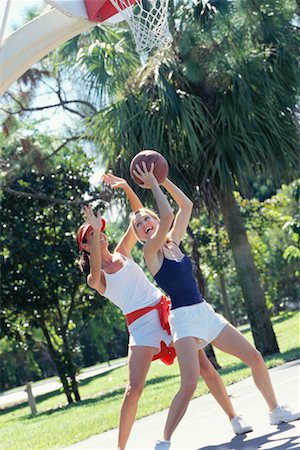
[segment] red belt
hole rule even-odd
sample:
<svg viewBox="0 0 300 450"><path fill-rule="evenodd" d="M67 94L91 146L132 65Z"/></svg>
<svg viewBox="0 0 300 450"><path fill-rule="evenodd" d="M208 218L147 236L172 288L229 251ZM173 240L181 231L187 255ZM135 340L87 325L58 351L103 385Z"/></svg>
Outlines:
<svg viewBox="0 0 300 450"><path fill-rule="evenodd" d="M158 312L161 325L162 329L167 331L169 335L171 334L170 329L169 322L170 304L170 300L164 295L161 296L160 302L153 306L145 307L134 311L126 315L127 323L128 326L136 320L151 311L156 309ZM165 344L165 342L161 341L160 346L160 352L153 356L152 360L161 359L165 364L169 365L173 364L176 354L174 347L170 347Z"/></svg>

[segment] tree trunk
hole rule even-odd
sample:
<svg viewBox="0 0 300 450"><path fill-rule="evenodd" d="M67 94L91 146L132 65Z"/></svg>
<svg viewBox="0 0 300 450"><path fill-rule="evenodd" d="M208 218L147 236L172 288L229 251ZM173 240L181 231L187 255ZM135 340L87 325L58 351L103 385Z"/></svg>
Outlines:
<svg viewBox="0 0 300 450"><path fill-rule="evenodd" d="M190 238L190 242L192 247L192 258L194 273L201 293L204 298L205 292L205 285L203 273L202 273L199 261L200 257L199 248L199 243L191 228L189 226L187 231ZM218 364L215 353L211 344L205 347L205 352L208 358L215 368L217 370L221 369L221 366Z"/></svg>
<svg viewBox="0 0 300 450"><path fill-rule="evenodd" d="M220 283L221 292L224 306L225 314L224 314L227 319L232 325L236 326L236 322L231 310L227 293L226 289L226 285L225 278L223 272L219 272L218 274Z"/></svg>
<svg viewBox="0 0 300 450"><path fill-rule="evenodd" d="M204 350L208 358L215 368L216 370L220 370L222 368L219 364L216 358L216 357L212 344L210 344L206 346Z"/></svg>
<svg viewBox="0 0 300 450"><path fill-rule="evenodd" d="M44 335L46 339L48 348L59 377L61 381L63 386L64 392L67 398L68 404L72 404L73 400L65 372L63 368L63 363L61 362L57 353L53 347L50 336L47 329L46 325L43 319L41 318L40 317L39 322L40 324Z"/></svg>
<svg viewBox="0 0 300 450"><path fill-rule="evenodd" d="M224 306L225 314L224 314L227 319L231 324L235 326L236 322L234 317L232 313L227 294L226 287L225 277L222 269L224 265L224 258L222 258L222 254L219 237L219 223L218 220L215 224L216 236L216 250L218 258L218 265L219 269L217 271L220 283L221 292Z"/></svg>
<svg viewBox="0 0 300 450"><path fill-rule="evenodd" d="M205 283L203 274L201 269L199 260L200 260L199 246L199 242L195 235L190 227L188 227L187 230L192 248L192 260L193 264L194 274L196 278L198 286L203 297L205 297Z"/></svg>
<svg viewBox="0 0 300 450"><path fill-rule="evenodd" d="M73 360L72 354L67 337L66 332L67 325L64 325L62 313L60 307L58 300L56 305L58 313L62 339L63 341L63 350L66 368L67 368L68 376L71 382L72 392L74 396L76 401L81 401L80 395L78 389L78 384L76 378L76 369Z"/></svg>
<svg viewBox="0 0 300 450"><path fill-rule="evenodd" d="M80 401L81 399L78 388L78 383L76 379L76 377L74 374L71 376L71 380L72 390L76 401Z"/></svg>
<svg viewBox="0 0 300 450"><path fill-rule="evenodd" d="M221 193L219 197L225 225L231 245L234 259L238 276L242 290L247 313L251 326L253 336L256 347L263 355L267 355L279 352L279 349L266 304L263 291L260 285L258 272L255 266L242 217L237 203L232 192Z"/></svg>

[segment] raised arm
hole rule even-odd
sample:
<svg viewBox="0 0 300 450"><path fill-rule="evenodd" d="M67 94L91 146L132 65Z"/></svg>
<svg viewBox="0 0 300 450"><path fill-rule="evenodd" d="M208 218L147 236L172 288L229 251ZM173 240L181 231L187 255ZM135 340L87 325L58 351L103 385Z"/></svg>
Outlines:
<svg viewBox="0 0 300 450"><path fill-rule="evenodd" d="M143 207L143 205L141 201L137 195L133 190L128 184L126 180L120 177L118 177L111 173L107 173L103 175L103 179L105 183L109 184L113 189L123 189L129 201L132 211L134 212Z"/></svg>
<svg viewBox="0 0 300 450"><path fill-rule="evenodd" d="M168 232L168 237L174 241L175 243L179 245L183 238L188 226L192 212L193 207L193 203L173 182L167 179L161 184L169 193L173 198L179 207L179 209L176 214L173 225L169 233Z"/></svg>
<svg viewBox="0 0 300 450"><path fill-rule="evenodd" d="M92 241L90 247L90 272L87 278L87 282L90 287L96 290L101 294L103 294L105 290L105 286L103 277L101 269L102 267L102 262L100 246L100 240L101 228L102 224L100 211L98 211L96 216L90 206L84 206L84 214L86 222L92 226L93 230Z"/></svg>
<svg viewBox="0 0 300 450"><path fill-rule="evenodd" d="M105 183L109 184L113 189L123 189L129 201L132 211L134 212L138 210L144 206L137 195L129 185L125 179L116 176L111 173L103 174L103 179ZM118 252L131 259L131 252L136 242L136 236L130 225L118 243L115 249Z"/></svg>
<svg viewBox="0 0 300 450"><path fill-rule="evenodd" d="M164 243L167 235L171 227L174 216L172 209L166 197L162 191L153 173L154 164L152 164L149 172L144 162L142 162L142 167L136 166L137 170L133 172L143 183L142 188L150 188L156 201L159 212L160 221L156 233L145 243L144 248L144 254L146 259L157 255L158 251L160 250Z"/></svg>

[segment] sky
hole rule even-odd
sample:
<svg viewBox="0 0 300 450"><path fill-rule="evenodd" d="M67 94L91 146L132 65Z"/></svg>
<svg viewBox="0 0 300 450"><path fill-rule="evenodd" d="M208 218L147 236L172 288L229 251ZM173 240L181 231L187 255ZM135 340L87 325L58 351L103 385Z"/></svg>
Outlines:
<svg viewBox="0 0 300 450"><path fill-rule="evenodd" d="M11 33L15 28L23 24L24 19L26 15L26 10L30 8L37 6L43 8L47 4L42 0L10 0L9 5L9 11L7 23L6 23L4 35L5 37ZM2 24L2 20L4 15L5 7L8 1L9 0L0 0L0 10L1 26Z"/></svg>

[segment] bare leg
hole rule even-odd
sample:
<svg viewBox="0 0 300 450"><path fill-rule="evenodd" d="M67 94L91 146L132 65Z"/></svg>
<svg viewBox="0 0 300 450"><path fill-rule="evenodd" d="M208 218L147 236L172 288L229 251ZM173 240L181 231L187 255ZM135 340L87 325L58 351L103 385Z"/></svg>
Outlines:
<svg viewBox="0 0 300 450"><path fill-rule="evenodd" d="M219 335L212 343L222 351L233 355L240 359L251 368L253 378L257 387L262 394L268 405L270 410L273 410L278 404L267 368L262 356L259 351L255 349L239 331L230 324L227 324Z"/></svg>
<svg viewBox="0 0 300 450"><path fill-rule="evenodd" d="M187 337L179 340L175 343L175 347L179 364L181 376L181 385L179 390L173 400L171 404L166 423L164 433L164 439L169 440L181 419L185 413L191 398L197 386L197 382L199 377L199 362L197 357L198 353L197 343L193 337Z"/></svg>
<svg viewBox="0 0 300 450"><path fill-rule="evenodd" d="M128 358L129 377L120 413L119 424L118 447L119 450L124 450L130 434L135 418L139 399L143 391L146 377L149 370L153 355L155 354L156 349L151 347L135 346L131 346L129 349Z"/></svg>
<svg viewBox="0 0 300 450"><path fill-rule="evenodd" d="M199 350L198 356L200 365L200 374L203 378L205 382L211 393L227 415L231 419L237 415L232 404L225 387L221 377L216 370L208 358L204 350Z"/></svg>

